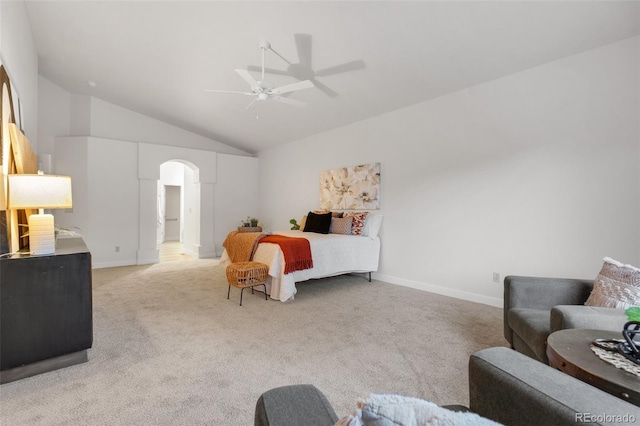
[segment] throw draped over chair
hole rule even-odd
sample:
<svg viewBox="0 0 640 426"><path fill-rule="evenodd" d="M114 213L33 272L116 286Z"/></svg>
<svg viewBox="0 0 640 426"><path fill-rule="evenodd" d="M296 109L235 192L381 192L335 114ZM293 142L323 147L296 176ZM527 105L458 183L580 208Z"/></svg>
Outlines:
<svg viewBox="0 0 640 426"><path fill-rule="evenodd" d="M259 262L255 262L251 260L260 240L265 234L258 232L244 232L232 231L228 235L223 244L232 263L226 267L226 276L229 284L228 288L227 299L229 299L231 286L241 288L240 307L242 303L243 292L245 288L251 288L252 294L254 293L254 287L262 285L264 288L265 300L268 300L266 286L266 282L268 274L268 265Z"/></svg>

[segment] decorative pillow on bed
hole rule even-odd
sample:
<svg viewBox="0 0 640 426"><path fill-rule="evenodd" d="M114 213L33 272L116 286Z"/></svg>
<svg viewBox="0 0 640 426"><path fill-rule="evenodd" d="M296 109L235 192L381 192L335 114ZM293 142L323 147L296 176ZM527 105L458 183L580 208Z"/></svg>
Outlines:
<svg viewBox="0 0 640 426"><path fill-rule="evenodd" d="M362 233L363 236L368 236L373 239L377 237L381 226L383 215L371 213L367 215Z"/></svg>
<svg viewBox="0 0 640 426"><path fill-rule="evenodd" d="M344 217L353 217L352 230L352 235L361 235L363 230L368 212L345 212Z"/></svg>
<svg viewBox="0 0 640 426"><path fill-rule="evenodd" d="M305 232L312 232L324 234L328 234L331 223L331 213L317 214L309 211L303 230Z"/></svg>
<svg viewBox="0 0 640 426"><path fill-rule="evenodd" d="M331 212L333 218L342 218L343 216L343 212L339 212L335 211L336 212ZM330 210L314 210L313 213L320 214L324 214L330 212Z"/></svg>
<svg viewBox="0 0 640 426"><path fill-rule="evenodd" d="M352 232L352 225L353 219L352 217L340 218L332 217L331 220L330 233L337 234L341 234L350 235Z"/></svg>
<svg viewBox="0 0 640 426"><path fill-rule="evenodd" d="M630 265L626 265L605 256L603 266L594 283L594 288L584 305L593 306L621 308L626 308L640 305L640 269Z"/></svg>

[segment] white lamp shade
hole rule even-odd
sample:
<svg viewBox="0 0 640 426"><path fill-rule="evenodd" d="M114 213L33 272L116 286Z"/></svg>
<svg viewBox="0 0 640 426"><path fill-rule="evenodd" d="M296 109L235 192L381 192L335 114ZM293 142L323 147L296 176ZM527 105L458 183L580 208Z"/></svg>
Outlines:
<svg viewBox="0 0 640 426"><path fill-rule="evenodd" d="M71 180L69 176L47 175L23 174L8 174L8 186L7 209L47 209L68 208L72 208L72 199Z"/></svg>

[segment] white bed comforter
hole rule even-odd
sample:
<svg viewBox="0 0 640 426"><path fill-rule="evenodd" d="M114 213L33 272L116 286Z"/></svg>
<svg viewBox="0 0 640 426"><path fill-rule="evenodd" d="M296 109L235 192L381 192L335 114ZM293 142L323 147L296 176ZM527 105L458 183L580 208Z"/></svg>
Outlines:
<svg viewBox="0 0 640 426"><path fill-rule="evenodd" d="M298 231L278 231L273 234L309 239L314 268L298 271L285 275L284 270L285 266L284 257L279 245L271 243L260 243L252 260L269 265L269 277L267 281L267 291L272 299L283 301L293 300L296 290L295 283L311 279L327 277L353 272L368 272L377 271L378 267L380 248L380 239L363 236L332 234L322 234ZM230 260L225 250L221 259L221 263L224 267L229 264Z"/></svg>

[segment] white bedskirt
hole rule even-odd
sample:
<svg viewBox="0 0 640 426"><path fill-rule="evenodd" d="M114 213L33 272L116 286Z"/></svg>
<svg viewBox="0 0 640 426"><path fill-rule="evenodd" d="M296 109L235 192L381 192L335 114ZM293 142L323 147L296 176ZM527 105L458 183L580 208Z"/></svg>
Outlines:
<svg viewBox="0 0 640 426"><path fill-rule="evenodd" d="M314 267L309 269L298 271L285 275L284 271L285 265L284 256L278 244L270 243L260 243L252 260L269 265L269 276L267 282L267 292L272 299L283 301L293 300L296 290L295 283L311 279L328 277L353 272L372 272L378 269L380 249L380 239L363 236L332 234L322 234L298 231L279 231L274 234L308 239L310 244ZM225 266L231 263L225 250L221 258L221 264Z"/></svg>

